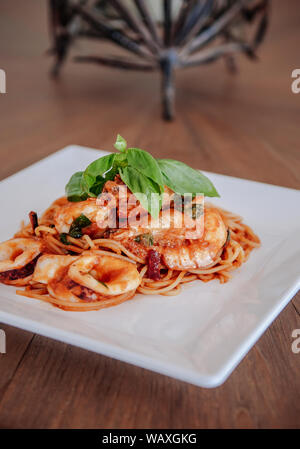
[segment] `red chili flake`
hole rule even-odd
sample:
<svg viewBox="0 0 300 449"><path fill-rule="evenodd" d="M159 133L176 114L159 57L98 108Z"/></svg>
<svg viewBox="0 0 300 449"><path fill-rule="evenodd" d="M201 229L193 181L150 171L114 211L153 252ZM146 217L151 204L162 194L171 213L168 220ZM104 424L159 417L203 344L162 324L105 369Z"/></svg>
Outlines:
<svg viewBox="0 0 300 449"><path fill-rule="evenodd" d="M149 279L155 280L159 280L160 278L160 274L161 254L156 251L152 249L148 252L148 267L146 275Z"/></svg>
<svg viewBox="0 0 300 449"><path fill-rule="evenodd" d="M32 210L29 214L29 216L30 222L33 230L34 232L37 226L38 228L38 220L37 213L33 211Z"/></svg>

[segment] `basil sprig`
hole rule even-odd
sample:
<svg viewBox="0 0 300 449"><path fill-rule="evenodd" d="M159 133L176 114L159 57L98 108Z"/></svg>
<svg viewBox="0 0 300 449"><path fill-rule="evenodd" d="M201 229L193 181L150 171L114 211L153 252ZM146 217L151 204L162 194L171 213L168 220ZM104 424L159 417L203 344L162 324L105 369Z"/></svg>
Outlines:
<svg viewBox="0 0 300 449"><path fill-rule="evenodd" d="M158 159L157 162L163 174L165 184L176 193L181 194L189 193L193 194L202 193L206 196L211 197L218 197L220 196L211 181L203 174L201 172L190 167L184 163L176 160L168 159Z"/></svg>
<svg viewBox="0 0 300 449"><path fill-rule="evenodd" d="M145 151L138 148L127 148L127 141L119 135L114 146L119 152L104 156L91 163L83 172L76 172L70 179L66 187L66 194L69 201L83 201L90 197L96 197L102 192L105 182L109 180L113 180L118 173L122 180L141 203L142 207L148 211L155 218L157 218L162 204L162 195L165 185L176 193L180 195L187 193L195 194L200 193L210 197L219 196L214 186L208 178L200 172L179 161L168 159L155 159L152 155Z"/></svg>
<svg viewBox="0 0 300 449"><path fill-rule="evenodd" d="M86 169L83 173L82 177L81 186L90 197L97 197L102 191L104 185L107 180L112 180L118 172L118 168L115 163L115 161L117 154L111 154L100 158L91 163Z"/></svg>
<svg viewBox="0 0 300 449"><path fill-rule="evenodd" d="M133 167L128 165L127 167L120 169L120 175L123 182L127 185L130 190L136 197L140 202L141 206L149 212L154 218L158 217L161 206L161 190L163 187L163 185L159 186L158 184L148 177L143 174Z"/></svg>
<svg viewBox="0 0 300 449"><path fill-rule="evenodd" d="M149 178L156 184L160 187L161 192L165 191L164 190L164 183L163 176L161 172L160 168L156 159L152 157L152 155L145 151L137 148L128 148L127 155L128 165L136 170L145 176Z"/></svg>
<svg viewBox="0 0 300 449"><path fill-rule="evenodd" d="M83 187L83 172L81 171L82 172L77 172L72 175L70 179L65 188L66 194L68 198L68 200L74 202L83 201L87 199L89 195L88 194Z"/></svg>

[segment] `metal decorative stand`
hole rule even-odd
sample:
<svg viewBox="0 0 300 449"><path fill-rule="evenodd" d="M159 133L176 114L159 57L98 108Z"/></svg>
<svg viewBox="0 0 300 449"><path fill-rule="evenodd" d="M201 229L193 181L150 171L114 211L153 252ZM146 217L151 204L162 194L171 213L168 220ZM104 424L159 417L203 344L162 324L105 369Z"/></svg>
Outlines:
<svg viewBox="0 0 300 449"><path fill-rule="evenodd" d="M174 82L174 73L175 69L197 66L223 58L229 71L233 73L237 71L234 54L240 52L252 59L256 59L256 49L262 41L267 28L269 8L268 0L182 0L178 11L174 13L172 0L161 0L162 16L158 20L150 10L151 0L59 0L49 0L51 31L53 42L52 52L55 56L55 63L52 70L52 75L57 77L69 50L75 41L81 38L108 40L132 54L130 57L96 55L75 57L75 61L93 63L125 70L162 71L162 93L163 117L167 120L173 119L175 91Z"/></svg>

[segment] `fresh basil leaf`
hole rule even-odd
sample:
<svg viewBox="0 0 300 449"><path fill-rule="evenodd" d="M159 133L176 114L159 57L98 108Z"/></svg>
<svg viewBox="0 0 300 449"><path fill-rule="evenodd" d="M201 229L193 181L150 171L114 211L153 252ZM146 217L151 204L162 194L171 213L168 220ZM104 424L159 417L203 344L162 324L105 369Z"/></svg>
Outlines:
<svg viewBox="0 0 300 449"><path fill-rule="evenodd" d="M90 164L86 169L83 174L83 180L84 184L89 196L98 196L101 192L106 181L108 180L112 180L118 172L118 168L114 163L116 154L111 154L100 158Z"/></svg>
<svg viewBox="0 0 300 449"><path fill-rule="evenodd" d="M150 213L154 218L158 217L161 206L161 193L160 186L149 178L141 173L141 172L130 166L128 166L119 169L119 171L122 181L127 185L130 190L136 197L140 202L142 207Z"/></svg>
<svg viewBox="0 0 300 449"><path fill-rule="evenodd" d="M127 143L125 139L120 135L118 133L116 141L114 145L114 146L117 150L121 152L125 152L127 147Z"/></svg>
<svg viewBox="0 0 300 449"><path fill-rule="evenodd" d="M182 194L186 193L190 193L194 194L198 193L202 193L206 196L211 197L218 197L220 196L211 181L199 171L192 168L182 162L170 159L158 159L157 162L163 174L165 184L176 193Z"/></svg>
<svg viewBox="0 0 300 449"><path fill-rule="evenodd" d="M89 188L86 181L84 177L84 173L83 171L81 182L81 188L83 192L88 196L86 197L90 196L89 193Z"/></svg>
<svg viewBox="0 0 300 449"><path fill-rule="evenodd" d="M127 156L128 164L133 167L144 175L151 179L161 187L161 192L163 192L164 180L159 166L156 160L152 155L145 151L137 148L129 148L127 151Z"/></svg>
<svg viewBox="0 0 300 449"><path fill-rule="evenodd" d="M77 202L82 201L87 199L88 195L85 191L82 186L83 172L75 172L71 177L65 188L65 190L68 201Z"/></svg>
<svg viewBox="0 0 300 449"><path fill-rule="evenodd" d="M83 214L82 214L75 219L74 219L70 227L68 235L69 234L71 237L76 238L80 238L82 235L82 228L89 226L92 222L90 221L88 217L87 217Z"/></svg>
<svg viewBox="0 0 300 449"><path fill-rule="evenodd" d="M124 166L128 165L127 158L127 152L123 152L125 153L117 153L115 154L114 165L118 167L126 167Z"/></svg>
<svg viewBox="0 0 300 449"><path fill-rule="evenodd" d="M100 179L96 181L89 190L89 196L93 197L97 197L102 191L105 183L107 181L103 181L103 179L99 178Z"/></svg>

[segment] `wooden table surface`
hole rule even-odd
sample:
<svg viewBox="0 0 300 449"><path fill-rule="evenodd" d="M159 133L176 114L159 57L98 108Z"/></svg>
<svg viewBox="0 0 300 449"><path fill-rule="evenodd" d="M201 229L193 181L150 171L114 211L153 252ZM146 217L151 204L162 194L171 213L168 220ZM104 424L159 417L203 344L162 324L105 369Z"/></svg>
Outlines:
<svg viewBox="0 0 300 449"><path fill-rule="evenodd" d="M0 97L0 177L4 178L68 144L74 143L111 150L116 133L120 133L132 144L149 150L156 156L182 159L193 166L211 171L294 188L300 188L300 96L291 92L291 70L300 68L299 49L299 32L300 6L298 0L284 2L274 0L270 31L260 53L261 61L253 63L240 56L240 75L233 77L225 72L223 62L178 73L177 117L174 123L164 123L160 117L159 78L157 74L125 73L88 65L77 65L70 60L64 68L61 78L56 83L48 78L50 59L44 54L48 44L46 2L16 0L12 2L0 2L0 65L7 73L7 94ZM211 390L203 389L121 362L2 324L7 336L7 354L0 356L0 428L135 428L300 427L300 355L291 352L292 330L300 327L300 297L298 293L223 385Z"/></svg>

